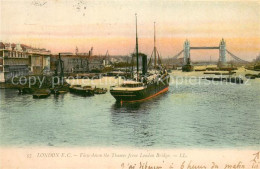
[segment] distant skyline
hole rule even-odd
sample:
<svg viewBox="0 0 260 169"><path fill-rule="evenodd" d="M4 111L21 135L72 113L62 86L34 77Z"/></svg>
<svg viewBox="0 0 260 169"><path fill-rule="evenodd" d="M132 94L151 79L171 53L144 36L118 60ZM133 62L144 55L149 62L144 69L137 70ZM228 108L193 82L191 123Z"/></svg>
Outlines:
<svg viewBox="0 0 260 169"><path fill-rule="evenodd" d="M138 13L138 25L139 45L140 51L149 55L153 52L153 23L156 22L156 26L157 48L163 57L173 56L183 49L183 44L186 39L190 40L191 46L218 46L221 39L224 38L227 44L227 49L241 58L249 61L256 58L260 51L260 2L254 1L186 1L154 0L125 0L121 1L117 0L43 0L0 0L1 9L0 14L0 40L6 42L22 43L37 47L49 49L52 53L65 52L75 52L76 45L80 52L88 52L93 45L94 50L94 54L105 54L108 49L110 55L127 55L134 52L135 44L135 13ZM191 58L195 60L209 60L211 55L213 60L218 60L218 50L191 50Z"/></svg>

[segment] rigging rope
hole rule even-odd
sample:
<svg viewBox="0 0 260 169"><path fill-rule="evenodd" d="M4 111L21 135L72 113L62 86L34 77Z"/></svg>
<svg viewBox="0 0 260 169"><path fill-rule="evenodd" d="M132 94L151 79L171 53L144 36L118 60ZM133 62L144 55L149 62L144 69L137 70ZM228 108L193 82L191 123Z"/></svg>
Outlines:
<svg viewBox="0 0 260 169"><path fill-rule="evenodd" d="M242 59L241 59L235 55L230 52L231 51L226 50L227 53L237 61L246 63L250 63L249 62Z"/></svg>
<svg viewBox="0 0 260 169"><path fill-rule="evenodd" d="M172 58L172 59L176 59L182 54L184 50L181 50L180 52L173 57Z"/></svg>

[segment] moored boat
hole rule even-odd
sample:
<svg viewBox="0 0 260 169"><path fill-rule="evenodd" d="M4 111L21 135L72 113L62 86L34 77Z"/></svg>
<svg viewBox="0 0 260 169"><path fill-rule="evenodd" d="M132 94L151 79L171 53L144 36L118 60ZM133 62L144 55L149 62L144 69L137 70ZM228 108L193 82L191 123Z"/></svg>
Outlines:
<svg viewBox="0 0 260 169"><path fill-rule="evenodd" d="M57 95L67 93L69 90L69 85L59 85L57 86L53 87L55 88L50 88L52 94Z"/></svg>
<svg viewBox="0 0 260 169"><path fill-rule="evenodd" d="M110 92L112 96L117 100L115 101L126 102L135 102L144 101L151 98L168 91L169 85L170 76L166 70L162 65L157 65L157 63L161 60L159 60L159 54L158 57L158 62L157 61L157 56L158 52L155 45L155 33L154 36L154 52L153 50L154 58L154 70L150 72L154 72L155 73L150 73L147 71L148 67L152 58L152 55L148 65L147 64L147 56L143 54L138 53L138 48L137 25L137 17L136 20L136 55L135 53L136 59L136 77L132 77L132 79L128 81L124 81L122 85L111 87ZM142 75L139 74L139 55L142 55ZM134 72L131 73L134 74Z"/></svg>
<svg viewBox="0 0 260 169"><path fill-rule="evenodd" d="M244 82L242 78L238 77L206 77L205 79L213 81L220 81L234 83L239 84L243 84L243 82Z"/></svg>
<svg viewBox="0 0 260 169"><path fill-rule="evenodd" d="M182 66L182 71L185 72L190 72L194 70L194 66L190 63L190 58L189 59L188 57L187 64Z"/></svg>
<svg viewBox="0 0 260 169"><path fill-rule="evenodd" d="M50 96L51 92L49 89L39 89L35 91L33 95L33 98L37 98L38 99L42 98L46 98Z"/></svg>
<svg viewBox="0 0 260 169"><path fill-rule="evenodd" d="M247 74L244 76L248 79L254 79L259 77L259 73L258 75L256 74Z"/></svg>
<svg viewBox="0 0 260 169"><path fill-rule="evenodd" d="M237 72L215 72L207 71L203 73L205 74L209 74L222 75L232 75L236 73Z"/></svg>
<svg viewBox="0 0 260 169"><path fill-rule="evenodd" d="M33 89L29 87L18 87L18 90L19 94L32 94L33 93Z"/></svg>
<svg viewBox="0 0 260 169"><path fill-rule="evenodd" d="M95 88L94 91L95 94L105 94L107 91L107 89L105 88Z"/></svg>
<svg viewBox="0 0 260 169"><path fill-rule="evenodd" d="M142 82L138 81L126 81L121 85L117 87L112 87L110 90L111 95L118 101L127 102L134 102L143 101L154 97L160 94L164 93L168 91L170 76L167 74L162 75L164 76L160 76L160 74L158 74L149 79Z"/></svg>
<svg viewBox="0 0 260 169"><path fill-rule="evenodd" d="M69 89L71 93L78 94L84 96L94 96L94 88L93 88L90 86L88 86L74 85L69 88Z"/></svg>

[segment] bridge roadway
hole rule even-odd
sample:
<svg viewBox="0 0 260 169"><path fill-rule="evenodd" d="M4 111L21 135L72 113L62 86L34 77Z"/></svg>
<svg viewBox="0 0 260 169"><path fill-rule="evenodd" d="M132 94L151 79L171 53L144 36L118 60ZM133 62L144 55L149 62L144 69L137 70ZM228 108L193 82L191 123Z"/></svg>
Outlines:
<svg viewBox="0 0 260 169"><path fill-rule="evenodd" d="M190 49L219 49L219 47L190 47Z"/></svg>

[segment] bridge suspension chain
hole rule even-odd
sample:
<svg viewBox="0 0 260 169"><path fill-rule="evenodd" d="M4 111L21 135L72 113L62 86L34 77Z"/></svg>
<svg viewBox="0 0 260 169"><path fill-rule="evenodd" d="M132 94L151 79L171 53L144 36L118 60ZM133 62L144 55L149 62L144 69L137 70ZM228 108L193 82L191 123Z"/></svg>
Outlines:
<svg viewBox="0 0 260 169"><path fill-rule="evenodd" d="M181 50L179 53L172 57L172 59L176 59L182 54L184 50Z"/></svg>
<svg viewBox="0 0 260 169"><path fill-rule="evenodd" d="M242 59L241 59L235 55L230 52L231 51L226 50L227 53L233 58L237 61L240 62L249 63L249 62Z"/></svg>

